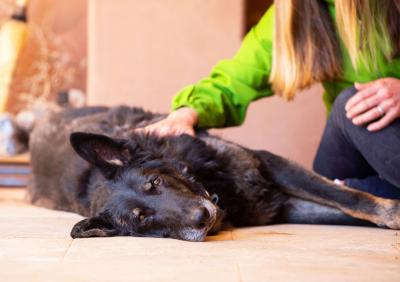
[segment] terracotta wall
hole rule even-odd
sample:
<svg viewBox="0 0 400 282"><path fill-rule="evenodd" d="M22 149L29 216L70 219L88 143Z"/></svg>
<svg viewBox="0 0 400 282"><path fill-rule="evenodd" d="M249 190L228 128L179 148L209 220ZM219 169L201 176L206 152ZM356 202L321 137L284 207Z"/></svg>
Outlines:
<svg viewBox="0 0 400 282"><path fill-rule="evenodd" d="M153 110L162 111L168 110L171 97L181 88L187 84L195 81L206 74L217 60L233 53L239 45L242 32L242 0L154 0L140 1L120 0L116 1L102 0L90 0L89 11L89 74L88 78L89 98L90 103L100 102L111 104L129 103L137 105L143 105Z"/></svg>
<svg viewBox="0 0 400 282"><path fill-rule="evenodd" d="M168 111L171 98L182 87L207 75L211 68L218 60L232 56L239 46L245 25L244 14L245 2L241 0L154 0L140 1L120 0L116 1L102 0L89 0L89 51L88 94L90 104L126 104L142 106L148 109L158 111ZM265 99L254 103L250 108L246 123L241 127L217 131L218 134L252 148L267 149L298 161L310 168L311 163L325 119L325 114L321 99L321 90L318 86L300 95L294 103L286 103L277 97Z"/></svg>
<svg viewBox="0 0 400 282"><path fill-rule="evenodd" d="M45 32L48 32L49 37L53 36L54 40L58 41L52 44L62 44L61 48L65 55L69 57L70 61L75 67L77 72L71 82L64 87L73 87L86 90L86 69L87 47L87 0L30 0L30 20L38 26L45 27Z"/></svg>
<svg viewBox="0 0 400 282"><path fill-rule="evenodd" d="M300 93L294 102L286 102L282 99L278 97L273 97L260 100L250 105L246 120L243 126L223 130L223 136L227 138L256 149L267 149L275 153L287 157L300 163L309 168L312 168L312 163L326 119L326 113L322 101L322 88L319 84L310 89Z"/></svg>
<svg viewBox="0 0 400 282"><path fill-rule="evenodd" d="M25 47L22 51L17 67L12 85L12 94L8 109L13 112L17 112L38 97L49 99L54 99L54 95L59 91L71 88L86 90L86 67L87 31L87 0L30 0L28 8L28 16L29 36ZM0 0L0 20L6 20L14 10L14 0Z"/></svg>

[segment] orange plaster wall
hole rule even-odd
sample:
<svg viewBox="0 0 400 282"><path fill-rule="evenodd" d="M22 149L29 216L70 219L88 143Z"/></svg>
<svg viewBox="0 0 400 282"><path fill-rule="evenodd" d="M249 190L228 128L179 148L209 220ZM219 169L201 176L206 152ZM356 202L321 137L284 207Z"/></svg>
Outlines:
<svg viewBox="0 0 400 282"><path fill-rule="evenodd" d="M87 0L30 0L28 7L28 38L19 58L11 88L12 93L7 108L10 112L16 112L30 105L35 98L44 97L48 100L53 100L57 92L71 88L76 88L86 91L87 24ZM1 0L0 13L3 22L13 13L15 1L9 0Z"/></svg>
<svg viewBox="0 0 400 282"><path fill-rule="evenodd" d="M151 110L164 111L169 109L170 98L181 88L207 74L213 64L219 59L234 53L240 43L242 15L242 0L158 0L138 1L120 0L116 1L100 0L91 0L89 7L89 75L88 79L89 99L90 103L103 102L109 104L129 103L137 105L144 105Z"/></svg>
<svg viewBox="0 0 400 282"><path fill-rule="evenodd" d="M289 158L298 162L306 167L311 168L313 159L326 121L326 114L322 99L322 88L319 84L309 89L300 93L293 102L285 102L282 98L274 97L263 99L251 104L249 108L246 120L243 126L223 130L224 137L235 141L255 149L267 149L275 153Z"/></svg>

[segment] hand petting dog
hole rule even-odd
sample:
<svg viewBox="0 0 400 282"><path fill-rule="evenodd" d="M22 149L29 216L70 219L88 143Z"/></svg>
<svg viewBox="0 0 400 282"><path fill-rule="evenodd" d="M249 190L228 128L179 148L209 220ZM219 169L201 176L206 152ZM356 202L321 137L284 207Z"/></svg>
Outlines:
<svg viewBox="0 0 400 282"><path fill-rule="evenodd" d="M400 117L400 79L392 78L382 78L366 83L355 83L355 88L359 91L351 98L350 98L345 107L347 113L347 117L352 120L353 124L358 125L367 125L367 130L372 131L378 131L383 129L399 117Z"/></svg>
<svg viewBox="0 0 400 282"><path fill-rule="evenodd" d="M187 107L171 112L166 118L155 123L139 129L135 129L136 133L137 132L143 131L147 133L153 133L160 136L175 136L183 134L187 134L193 136L195 135L194 127L197 123L198 119L198 115L195 110Z"/></svg>

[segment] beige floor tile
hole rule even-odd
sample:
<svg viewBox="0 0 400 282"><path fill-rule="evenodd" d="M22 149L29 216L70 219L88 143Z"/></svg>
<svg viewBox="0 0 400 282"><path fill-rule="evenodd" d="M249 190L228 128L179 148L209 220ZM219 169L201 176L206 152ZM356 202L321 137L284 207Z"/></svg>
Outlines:
<svg viewBox="0 0 400 282"><path fill-rule="evenodd" d="M72 281L76 282L81 281L165 281L200 282L227 281L231 282L240 281L237 268L231 265L220 263L219 265L197 264L189 264L171 260L168 262L160 265L158 261L127 262L123 261L117 262L115 261L109 262L105 259L103 263L83 263L77 264L65 262L61 263L36 263L24 264L6 263L0 266L1 276L5 281L47 281L51 282Z"/></svg>
<svg viewBox="0 0 400 282"><path fill-rule="evenodd" d="M65 255L72 241L72 239L28 238L7 238L9 239L0 238L0 265L2 265L2 261L24 261L27 263L31 262L46 261L61 261Z"/></svg>
<svg viewBox="0 0 400 282"><path fill-rule="evenodd" d="M47 218L69 218L77 220L81 219L82 217L74 213L65 212L61 211L57 211L43 208L37 207L30 205L21 203L15 204L5 203L7 204L0 204L0 218L28 218L26 217L33 218L38 218L42 217Z"/></svg>
<svg viewBox="0 0 400 282"><path fill-rule="evenodd" d="M75 240L68 253L65 257L65 261L102 261L106 255L108 260L148 260L155 257L159 259L189 261L189 262L194 260L201 263L209 260L213 262L224 261L232 261L238 253L240 246L235 247L232 241L224 242L220 241L200 242L188 242L171 239L139 238L115 237L117 238L99 238L81 239Z"/></svg>
<svg viewBox="0 0 400 282"><path fill-rule="evenodd" d="M78 221L73 218L60 218L54 217L48 218L40 217L12 218L8 219L4 217L0 217L0 238L47 238L51 239L56 238L64 238L62 239L70 238L69 234L73 225Z"/></svg>
<svg viewBox="0 0 400 282"><path fill-rule="evenodd" d="M69 233L72 227L81 217L75 214L44 209L25 204L21 200L21 191L10 191L5 193L0 189L0 281L203 281L373 281L400 281L400 232L376 228L332 226L278 225L238 229L222 232L216 236L208 237L206 242L196 243L167 239L121 237L109 238L71 239Z"/></svg>
<svg viewBox="0 0 400 282"><path fill-rule="evenodd" d="M296 257L291 260L283 258L279 258L269 261L257 262L253 264L243 263L239 263L239 270L242 281L313 281L317 282L326 281L352 281L356 282L363 281L369 281L396 282L400 281L399 267L391 266L387 267L383 264L372 267L368 264L364 264L364 261L357 262L353 260L340 261L333 256L331 261L320 261L317 255L313 261L302 261L302 256Z"/></svg>
<svg viewBox="0 0 400 282"><path fill-rule="evenodd" d="M26 189L24 188L12 188L0 187L0 203L7 202L5 201L14 202L19 202L24 201L24 200L26 197Z"/></svg>
<svg viewBox="0 0 400 282"><path fill-rule="evenodd" d="M266 280L293 281L400 281L400 245L398 232L374 228L331 226L276 225L265 227L240 229L233 231L233 236L238 243L244 245L254 255L253 259L243 256L239 257L238 262L239 268L243 281L257 281L264 276Z"/></svg>

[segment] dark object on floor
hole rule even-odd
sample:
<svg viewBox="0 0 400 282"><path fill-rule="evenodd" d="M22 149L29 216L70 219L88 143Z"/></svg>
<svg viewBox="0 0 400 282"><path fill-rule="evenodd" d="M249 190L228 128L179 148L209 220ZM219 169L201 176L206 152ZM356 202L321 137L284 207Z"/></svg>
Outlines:
<svg viewBox="0 0 400 282"><path fill-rule="evenodd" d="M175 137L160 137L135 133L132 130L163 119L163 115L155 114L136 108L121 107L111 108L98 107L69 110L46 117L36 124L30 139L31 160L34 179L29 191L32 203L50 208L76 212L88 218L77 223L71 232L73 238L122 235L131 236L167 237L193 241L203 241L206 235L217 232L226 226L241 226L262 225L281 222L331 224L364 224L368 222L384 227L400 229L400 202L376 197L347 187L340 186L283 158L266 151L253 151L201 131L196 138L186 135Z"/></svg>
<svg viewBox="0 0 400 282"><path fill-rule="evenodd" d="M23 130L19 127L15 118L9 114L5 113L0 115L0 156L10 156L19 154L25 152L27 149L28 137L27 132Z"/></svg>

